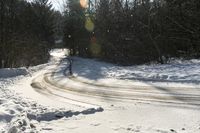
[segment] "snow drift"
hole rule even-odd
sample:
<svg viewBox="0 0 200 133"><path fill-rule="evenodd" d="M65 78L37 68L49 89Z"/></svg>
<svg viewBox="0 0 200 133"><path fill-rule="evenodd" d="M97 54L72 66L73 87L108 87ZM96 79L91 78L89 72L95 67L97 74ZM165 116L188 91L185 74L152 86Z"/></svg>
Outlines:
<svg viewBox="0 0 200 133"><path fill-rule="evenodd" d="M8 68L0 69L0 78L5 78L14 77L22 75L27 75L28 74L28 70L26 68L22 67L23 68Z"/></svg>
<svg viewBox="0 0 200 133"><path fill-rule="evenodd" d="M123 67L125 66L119 66L112 64L98 61L91 59L86 59L75 57L74 56L73 68L74 74L85 78L92 79L114 78L116 79L135 80L148 81L169 82L192 83L199 84L200 82L200 60L173 60L168 64L160 65L162 64L151 64L139 65L129 66Z"/></svg>

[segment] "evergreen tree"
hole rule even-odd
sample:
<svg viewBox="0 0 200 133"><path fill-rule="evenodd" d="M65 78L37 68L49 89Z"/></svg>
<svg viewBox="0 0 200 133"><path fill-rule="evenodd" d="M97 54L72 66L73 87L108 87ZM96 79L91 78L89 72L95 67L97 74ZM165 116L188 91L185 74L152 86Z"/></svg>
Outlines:
<svg viewBox="0 0 200 133"><path fill-rule="evenodd" d="M69 48L72 55L78 55L87 56L89 40L89 33L86 29L85 27L86 17L86 11L84 7L81 7L81 6L78 0L68 0L68 7L66 11L65 12L65 19L64 34L65 46Z"/></svg>
<svg viewBox="0 0 200 133"><path fill-rule="evenodd" d="M161 63L166 63L166 58L170 57L199 58L200 54L199 35L200 28L199 5L200 2L196 0L183 1L175 0L171 1L167 0L136 0L130 1L126 0L122 1L118 0L103 0L95 1L94 6L90 0L89 11L80 7L80 3L69 0L67 11L65 14L65 42L67 47L70 48L73 55L88 56L98 58L112 62L126 65L135 64L139 64L154 61ZM92 30L89 32L86 31L87 27L83 25L88 21L94 24Z"/></svg>
<svg viewBox="0 0 200 133"><path fill-rule="evenodd" d="M0 67L9 67L26 66L38 64L48 61L48 51L54 43L54 27L53 23L54 19L52 13L54 12L51 8L51 4L48 4L48 0L37 0L30 3L26 1L22 0L8 0L4 1L0 0L0 11L1 9L0 16L0 55Z"/></svg>

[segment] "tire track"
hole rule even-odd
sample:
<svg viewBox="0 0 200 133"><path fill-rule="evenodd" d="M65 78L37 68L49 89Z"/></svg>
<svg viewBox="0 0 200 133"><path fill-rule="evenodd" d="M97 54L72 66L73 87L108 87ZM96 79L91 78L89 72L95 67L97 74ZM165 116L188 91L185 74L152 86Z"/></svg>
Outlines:
<svg viewBox="0 0 200 133"><path fill-rule="evenodd" d="M36 88L45 89L48 93L51 87L52 90L50 94L51 95L56 95L52 93L54 90L70 94L76 96L82 97L99 98L104 98L112 100L121 101L132 101L147 102L151 102L169 104L176 105L191 106L200 107L200 89L198 88L185 88L187 87L182 88L176 87L161 88L150 86L152 87L137 86L133 86L129 87L123 86L109 85L96 83L86 82L74 77L68 77L67 80L72 81L76 83L76 82L82 85L83 86L79 88L75 87L71 87L70 85L66 84L61 84L56 81L53 79L57 73L56 68L60 66L65 59L64 59L59 63L58 63L54 70L50 72L43 75L41 83L43 87L39 86ZM90 102L87 102L66 97L69 101L78 105L83 104L95 106L101 106ZM63 75L67 77L68 76L67 71L69 69L69 63L67 63L68 65L63 71ZM70 62L68 58L67 60L69 62Z"/></svg>
<svg viewBox="0 0 200 133"><path fill-rule="evenodd" d="M127 91L125 92L121 92L106 90L93 89L81 88L72 88L68 86L68 87L64 85L58 84L58 83L51 80L51 76L46 75L44 78L44 80L47 84L51 84L51 85L56 87L60 89L60 90L64 90L68 92L66 93L72 93L77 95L95 97L103 97L116 100L128 100L147 101L152 101L164 103L168 103L189 105L200 106L200 96L198 95L194 97L189 96L185 95L176 95L177 97L175 98L169 95L156 94L156 93L150 95L148 92L139 92L139 93L134 91L131 93ZM184 102L180 101L183 100L184 100ZM178 99L176 98L178 97Z"/></svg>

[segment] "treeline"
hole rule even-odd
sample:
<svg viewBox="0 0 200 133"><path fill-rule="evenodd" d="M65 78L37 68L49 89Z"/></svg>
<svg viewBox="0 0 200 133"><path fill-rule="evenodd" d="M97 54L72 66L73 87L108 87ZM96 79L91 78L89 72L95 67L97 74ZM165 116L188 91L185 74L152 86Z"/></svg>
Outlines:
<svg viewBox="0 0 200 133"><path fill-rule="evenodd" d="M145 62L157 61L161 63L165 63L167 58L175 57L188 59L191 58L200 58L200 0L98 0L92 1L90 0L88 5L85 0L68 0L66 9L64 15L65 19L64 34L64 38L65 46L69 48L72 55L76 55L84 57L93 57L125 65L147 63Z"/></svg>
<svg viewBox="0 0 200 133"><path fill-rule="evenodd" d="M53 46L54 42L55 22L54 18L56 14L56 12L52 10L52 5L46 0L33 0L32 2L28 2L24 0L0 0L0 68L8 67L12 67L27 66L34 65L46 62L49 56L48 53L49 49Z"/></svg>
<svg viewBox="0 0 200 133"><path fill-rule="evenodd" d="M83 57L96 58L124 65L139 64L153 61L157 61L161 63L165 63L167 58L175 57L188 59L191 58L200 58L200 0L123 0L67 0L64 13L60 13L52 9L52 4L46 0L32 0L32 2L28 2L25 0L0 0L0 68L26 66L34 65L46 62L49 57L49 50L56 45L53 44L57 39L59 43L63 38L65 47L70 48L70 54Z"/></svg>

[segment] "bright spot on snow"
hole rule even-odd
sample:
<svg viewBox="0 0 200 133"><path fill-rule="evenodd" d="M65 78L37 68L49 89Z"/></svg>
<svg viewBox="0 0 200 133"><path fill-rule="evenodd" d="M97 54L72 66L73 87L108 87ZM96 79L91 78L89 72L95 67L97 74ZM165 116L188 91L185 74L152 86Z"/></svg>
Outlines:
<svg viewBox="0 0 200 133"><path fill-rule="evenodd" d="M88 4L88 0L80 0L80 3L81 7L86 8L87 8Z"/></svg>
<svg viewBox="0 0 200 133"><path fill-rule="evenodd" d="M68 49L54 49L50 51L50 55L54 57L64 57L69 53Z"/></svg>
<svg viewBox="0 0 200 133"><path fill-rule="evenodd" d="M85 23L85 28L90 32L92 32L94 29L94 24L89 16L88 18L87 16Z"/></svg>

